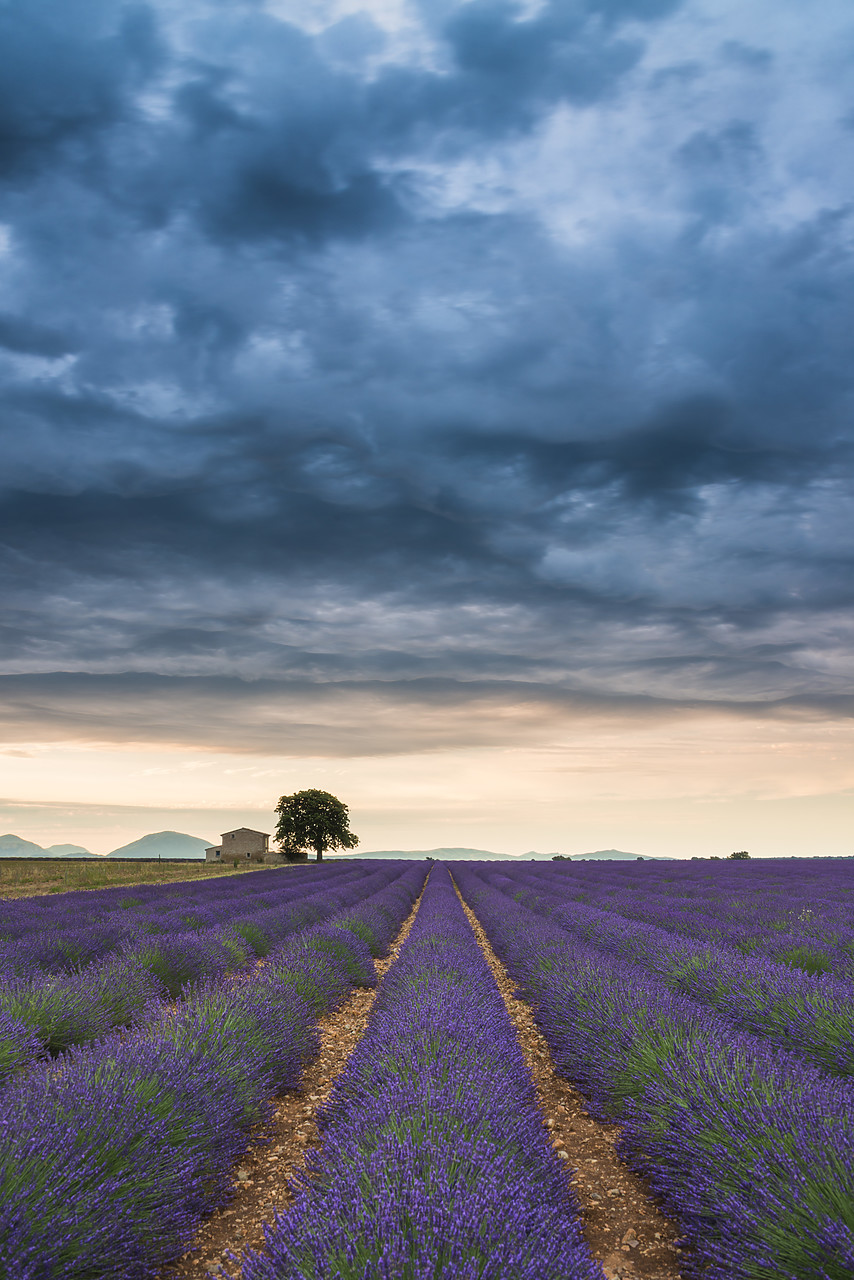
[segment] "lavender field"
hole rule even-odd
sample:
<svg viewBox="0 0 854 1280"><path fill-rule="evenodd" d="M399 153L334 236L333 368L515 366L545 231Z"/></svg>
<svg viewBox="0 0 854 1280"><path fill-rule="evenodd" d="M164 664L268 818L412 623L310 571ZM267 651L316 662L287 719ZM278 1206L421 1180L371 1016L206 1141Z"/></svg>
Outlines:
<svg viewBox="0 0 854 1280"><path fill-rule="evenodd" d="M0 1276L18 1280L219 1274L254 1280L503 1280L706 1277L710 1280L843 1280L854 1275L854 932L850 926L854 874L848 862L610 864L365 862L255 872L236 879L55 895L0 903ZM616 1154L656 1222L666 1223L677 1244L667 1257L616 1226L578 1172L581 1151L556 1136L541 1073L536 1083L515 1007L529 1009L549 1049L548 1074L575 1087L592 1123L617 1139ZM300 1097L319 1138L278 1171L269 1127L279 1098ZM373 1004L337 1075L324 1075L322 1096L306 1083L323 1041L345 1034L354 993L371 989ZM253 1213L265 1225L251 1249L239 1224ZM263 1202L243 1164L269 1168ZM217 1252L198 1241L217 1222Z"/></svg>

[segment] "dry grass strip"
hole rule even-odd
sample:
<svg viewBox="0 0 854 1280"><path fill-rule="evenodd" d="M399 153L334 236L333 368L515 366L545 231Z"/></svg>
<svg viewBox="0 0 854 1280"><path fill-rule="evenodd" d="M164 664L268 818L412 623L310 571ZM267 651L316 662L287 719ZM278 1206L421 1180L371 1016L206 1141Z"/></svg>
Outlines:
<svg viewBox="0 0 854 1280"><path fill-rule="evenodd" d="M111 862L105 856L79 863L65 862L60 859L37 859L21 862L0 857L0 901L70 892L87 892L116 887L194 883L271 869L266 867L240 865L236 868L187 860L188 866L151 862L137 865L127 862Z"/></svg>

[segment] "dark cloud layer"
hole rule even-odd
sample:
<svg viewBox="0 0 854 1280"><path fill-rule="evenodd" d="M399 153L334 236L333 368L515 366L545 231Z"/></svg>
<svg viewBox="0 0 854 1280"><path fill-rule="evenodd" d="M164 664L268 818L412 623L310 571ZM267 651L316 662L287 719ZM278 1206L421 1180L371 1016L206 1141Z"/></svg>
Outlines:
<svg viewBox="0 0 854 1280"><path fill-rule="evenodd" d="M702 0L554 0L526 9L498 0L426 4L404 22L352 6L322 20L264 3L11 3L0 9L0 388L4 407L0 503L3 667L12 681L6 733L24 737L29 706L34 730L113 736L142 681L207 680L204 741L234 734L233 706L288 687L280 728L246 733L264 751L286 722L302 749L359 751L358 716L380 717L373 750L403 749L411 698L413 745L501 739L501 703L532 705L529 726L587 705L763 707L794 716L802 704L845 715L851 634L852 151L846 65L837 52L852 36L851 13L835 2L802 23L776 24L770 1L727 19ZM142 736L173 733L166 711L136 726ZM100 692L67 701L57 672ZM332 701L356 710L335 740ZM184 686L175 685L173 726L186 721Z"/></svg>
<svg viewBox="0 0 854 1280"><path fill-rule="evenodd" d="M250 682L218 677L100 676L54 673L47 675L0 677L0 728L5 739L37 735L42 742L67 741L157 743L168 741L220 751L305 756L383 755L454 748L535 744L548 734L591 723L633 727L675 718L684 720L708 710L707 700L672 701L642 696L572 694L533 682L369 679L320 682L259 680ZM854 718L854 697L790 698L760 703L719 700L713 710L738 718L817 720Z"/></svg>

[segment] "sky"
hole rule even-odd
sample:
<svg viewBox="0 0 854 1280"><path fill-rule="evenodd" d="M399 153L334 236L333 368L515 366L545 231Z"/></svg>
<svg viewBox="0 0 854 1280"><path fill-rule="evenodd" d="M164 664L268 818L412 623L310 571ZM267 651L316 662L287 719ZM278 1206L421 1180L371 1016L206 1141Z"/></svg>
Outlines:
<svg viewBox="0 0 854 1280"><path fill-rule="evenodd" d="M44 844L74 841L100 853L155 829L213 837L239 824L270 831L278 795L317 786L345 800L363 849L451 846L572 853L610 847L669 856L854 854L852 413L854 409L854 13L848 0L424 0L4 0L0 19L0 828Z"/></svg>

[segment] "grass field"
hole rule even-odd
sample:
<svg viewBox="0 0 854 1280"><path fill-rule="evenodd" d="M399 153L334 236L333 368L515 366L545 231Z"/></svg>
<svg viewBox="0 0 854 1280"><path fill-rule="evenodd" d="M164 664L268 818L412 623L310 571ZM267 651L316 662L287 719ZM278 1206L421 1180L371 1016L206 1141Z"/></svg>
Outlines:
<svg viewBox="0 0 854 1280"><path fill-rule="evenodd" d="M259 870L257 864L247 867L188 861L185 866L175 863L140 863L103 861L65 862L58 860L34 860L27 862L0 859L0 898L7 898L57 893L73 890L100 889L126 885L164 883L205 880L214 877L240 874L248 870Z"/></svg>

